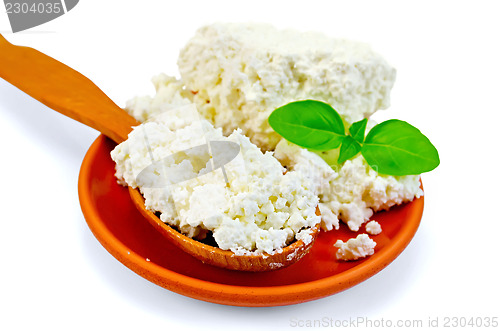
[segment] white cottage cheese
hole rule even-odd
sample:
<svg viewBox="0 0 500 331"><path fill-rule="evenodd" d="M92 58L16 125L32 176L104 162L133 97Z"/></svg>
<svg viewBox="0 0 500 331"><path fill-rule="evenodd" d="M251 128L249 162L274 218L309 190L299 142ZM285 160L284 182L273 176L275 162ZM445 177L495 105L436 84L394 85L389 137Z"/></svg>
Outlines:
<svg viewBox="0 0 500 331"><path fill-rule="evenodd" d="M182 50L178 60L181 81L176 81L171 77L163 76L162 86L169 85L168 89L157 88L157 93L163 97L153 99L146 97L135 99L126 106L138 120L148 118L148 114L160 110L156 102L160 99L168 99L175 103L186 102L182 99L194 100L202 115L217 127L222 127L226 135L238 127L256 144L266 150L273 150L280 138L268 125L267 118L274 109L292 101L307 99L320 100L331 104L350 124L389 106L389 94L395 80L396 71L382 57L365 44L347 40L330 38L320 33L279 30L269 25L259 24L213 24L201 28Z"/></svg>
<svg viewBox="0 0 500 331"><path fill-rule="evenodd" d="M376 221L374 220L370 221L365 225L366 232L371 235L377 235L381 233L382 231L381 225Z"/></svg>
<svg viewBox="0 0 500 331"><path fill-rule="evenodd" d="M128 110L126 111L140 122L145 122L160 114L168 111L177 109L181 106L191 104L190 97L192 97L192 93L183 89L182 83L175 78L164 74L160 74L153 77L152 80L156 93L154 97L148 96L140 96L127 101L125 109Z"/></svg>
<svg viewBox="0 0 500 331"><path fill-rule="evenodd" d="M156 127L149 125L155 144L171 152L165 145L174 144L177 151L207 139L193 134L193 116L186 116L186 107L195 102L203 118L221 128L214 139L222 139L222 132L234 141L247 139L240 134L245 134L263 150L275 150L275 157L298 177L304 186L320 198L321 225L324 230L339 229L339 220L346 223L351 230L356 231L376 212L421 196L419 176L398 177L379 175L359 156L333 168L324 159L336 160L339 151L328 151L323 157L282 140L268 125L267 118L274 109L292 101L307 99L321 100L333 106L343 117L346 123L357 121L389 106L389 94L395 79L395 71L384 59L365 44L346 40L332 39L318 33L305 33L289 30L278 30L268 25L256 24L214 24L201 28L181 51L178 61L181 80L162 74L152 78L157 92L154 97L138 97L128 101L125 109L140 121L159 121L163 125ZM194 236L202 229L214 229L221 223L220 216L210 217L199 223L208 210L212 215L221 215L220 210L229 209L222 214L232 215L238 219L225 219L224 226L213 233L224 247L243 252L255 249L266 251L274 249L292 237L307 239L307 231L289 233L283 227L284 218L287 224L302 224L302 217L282 211L294 197L279 196L273 191L273 213L268 205L255 205L240 191L234 193L231 203L235 204L247 215L251 215L249 224L266 224L263 228L258 225L249 241L248 229L242 230L239 213L225 205L228 198L224 189L210 182L198 187L166 193L160 189L146 192L148 208L162 211L162 219L178 227L186 234ZM128 158L137 163L138 170L145 166L147 160L144 148L138 156L115 153L121 165L117 167L117 176L132 184L135 178L119 158ZM178 192L180 200L190 203L172 203L172 197ZM263 209L267 219L263 222L257 208ZM176 138L158 138L164 134L172 135ZM175 114L166 121L164 113ZM187 134L187 142L179 136ZM242 131L231 134L237 128ZM204 196L211 196L208 202ZM256 169L259 161L255 158ZM270 196L270 191L262 194ZM177 129L186 130L174 133ZM154 151L163 155L167 153Z"/></svg>
<svg viewBox="0 0 500 331"><path fill-rule="evenodd" d="M336 255L337 259L346 261L353 260L357 260L374 254L374 250L376 243L366 234L360 234L355 238L348 239L345 243L341 240L337 240L334 246L338 248Z"/></svg>
<svg viewBox="0 0 500 331"><path fill-rule="evenodd" d="M177 228L183 233L191 237L197 236L202 230L212 231L215 240L220 248L242 254L251 252L260 253L272 253L278 251L295 239L307 238L307 230L320 222L320 217L314 214L319 200L309 187L309 182L298 172L290 171L284 174L284 169L269 151L264 154L237 130L228 137L223 137L221 129L215 129L207 121L181 122L181 127L171 129L178 121L177 115L170 118L166 112L161 121L144 123L134 129L130 134L128 140L117 146L111 153L112 158L116 163L116 176L123 182L134 188L141 182L154 183L160 180L155 169L144 178L144 169L152 164L152 160L169 159L172 154L212 141L225 141L237 143L242 150L236 158L224 166L229 183L227 187L221 168L210 172L205 171L206 164L202 155L193 155L189 158L181 158L168 165L168 173L175 171L177 181L168 179L170 184L166 188L140 187L145 199L146 208L161 213L161 220Z"/></svg>

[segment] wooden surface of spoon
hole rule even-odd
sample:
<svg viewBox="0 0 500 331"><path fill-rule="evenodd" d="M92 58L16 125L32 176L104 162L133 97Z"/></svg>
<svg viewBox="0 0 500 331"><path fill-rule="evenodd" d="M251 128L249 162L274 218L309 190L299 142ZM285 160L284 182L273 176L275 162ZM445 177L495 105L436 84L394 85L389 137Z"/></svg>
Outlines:
<svg viewBox="0 0 500 331"><path fill-rule="evenodd" d="M99 131L117 143L121 143L126 140L133 127L141 124L117 105L90 80L75 70L56 60L32 48L12 45L0 34L0 77L39 101L58 112ZM313 240L306 244L299 240L284 248L281 253L272 255L236 255L230 252L201 243L181 234L164 223L153 213L145 208L143 197L137 190L129 189L133 202L145 218L178 247L206 263L229 269L249 271L268 271L287 266L299 260L311 247L319 231L319 225L313 228Z"/></svg>
<svg viewBox="0 0 500 331"><path fill-rule="evenodd" d="M73 119L99 131L119 144L126 139L133 127L141 124L119 107L89 79L70 67L32 48L12 45L0 34L0 77L49 107Z"/></svg>

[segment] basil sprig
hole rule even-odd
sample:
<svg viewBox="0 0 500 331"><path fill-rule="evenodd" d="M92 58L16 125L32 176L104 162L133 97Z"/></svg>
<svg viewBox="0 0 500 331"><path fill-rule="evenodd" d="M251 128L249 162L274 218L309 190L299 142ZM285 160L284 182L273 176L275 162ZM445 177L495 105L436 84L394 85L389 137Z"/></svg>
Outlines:
<svg viewBox="0 0 500 331"><path fill-rule="evenodd" d="M268 122L275 131L287 140L295 144L308 149L318 151L326 151L340 147L339 156L337 162L342 163L361 153L370 166L379 173L394 176L415 175L430 171L436 168L440 163L438 152L426 136L416 128L404 121L394 119L383 122L373 127L365 137L367 118L350 125L347 135L341 116L329 105L320 101L310 100L303 100L290 103L275 110L269 117Z"/></svg>

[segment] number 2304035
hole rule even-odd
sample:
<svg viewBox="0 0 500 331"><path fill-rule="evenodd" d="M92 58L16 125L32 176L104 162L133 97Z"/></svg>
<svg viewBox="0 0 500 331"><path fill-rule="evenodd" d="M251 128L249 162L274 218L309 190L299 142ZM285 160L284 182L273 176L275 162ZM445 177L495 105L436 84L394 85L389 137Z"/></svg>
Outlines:
<svg viewBox="0 0 500 331"><path fill-rule="evenodd" d="M53 14L51 13L57 14L61 13L63 10L61 2L47 3L32 3L32 4L20 2L7 2L5 5L7 14L18 14L22 13L24 14L31 13L35 14L38 13Z"/></svg>

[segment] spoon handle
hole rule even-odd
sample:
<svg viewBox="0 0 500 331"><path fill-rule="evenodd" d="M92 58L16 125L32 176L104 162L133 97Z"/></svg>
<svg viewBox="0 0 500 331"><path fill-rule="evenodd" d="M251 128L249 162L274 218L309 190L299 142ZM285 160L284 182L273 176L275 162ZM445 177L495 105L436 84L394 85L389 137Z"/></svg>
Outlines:
<svg viewBox="0 0 500 331"><path fill-rule="evenodd" d="M0 77L49 107L71 118L99 131L118 143L127 139L128 133L132 130L132 126L140 125L137 121L118 106L90 80L78 72L58 61L32 48L12 45L0 33Z"/></svg>

